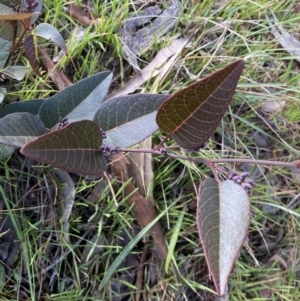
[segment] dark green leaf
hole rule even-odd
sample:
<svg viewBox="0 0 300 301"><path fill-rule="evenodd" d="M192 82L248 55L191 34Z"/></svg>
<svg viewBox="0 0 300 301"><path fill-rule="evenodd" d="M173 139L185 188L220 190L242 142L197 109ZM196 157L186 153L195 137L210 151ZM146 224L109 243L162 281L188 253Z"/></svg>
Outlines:
<svg viewBox="0 0 300 301"><path fill-rule="evenodd" d="M241 59L236 61L208 76L196 82L181 90L166 100L158 110L157 115L157 123L161 131L171 135L180 146L188 149L192 149L200 147L206 142L213 133L219 124L227 108L230 103L240 76L244 67L244 61Z"/></svg>
<svg viewBox="0 0 300 301"><path fill-rule="evenodd" d="M84 120L82 121L74 122L63 128L58 130L54 130L38 138L22 147L21 152L23 155L40 162L52 165L52 166L66 171L84 175L101 175L106 167L106 161L103 156L99 151L99 148L102 144L102 133L99 127L95 122Z"/></svg>
<svg viewBox="0 0 300 301"><path fill-rule="evenodd" d="M227 281L235 261L244 242L248 229L250 218L250 202L246 191L241 186L230 180L219 183L213 179L207 179L201 183L199 190L198 204L197 209L197 222L199 233L204 251L207 264L214 281L218 293L221 297L225 294L227 286Z"/></svg>
<svg viewBox="0 0 300 301"><path fill-rule="evenodd" d="M0 118L12 113L23 112L27 112L36 115L38 114L39 110L40 107L45 100L43 99L31 99L33 100L24 101L20 101L8 104L3 107L0 111Z"/></svg>
<svg viewBox="0 0 300 301"><path fill-rule="evenodd" d="M39 114L40 119L42 120L47 128L52 128L57 124L60 117L67 117L71 123L72 122L84 119L88 120L92 120L96 112L102 103L105 96L106 96L112 76L111 72L102 72L84 79L65 89L61 92L51 97L44 102L40 109Z"/></svg>
<svg viewBox="0 0 300 301"><path fill-rule="evenodd" d="M33 140L39 136L45 133L45 129L43 124L41 120L36 116L32 114L28 113L12 113L0 119L0 143L5 144L11 146L20 147L29 142Z"/></svg>
<svg viewBox="0 0 300 301"><path fill-rule="evenodd" d="M125 148L134 145L148 137L158 128L155 119L157 109L168 96L169 95L143 94L135 94L137 95L132 95L115 98L108 101L103 104L95 115L94 121L98 123L102 129L107 132L107 139L105 140L105 144L110 144Z"/></svg>

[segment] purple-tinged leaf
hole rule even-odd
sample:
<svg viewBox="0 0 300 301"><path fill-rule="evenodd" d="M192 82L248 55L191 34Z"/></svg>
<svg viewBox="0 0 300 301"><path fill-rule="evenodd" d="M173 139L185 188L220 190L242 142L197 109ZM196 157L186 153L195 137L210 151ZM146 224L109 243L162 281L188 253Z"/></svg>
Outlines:
<svg viewBox="0 0 300 301"><path fill-rule="evenodd" d="M30 34L31 35L26 36L26 37L23 44L24 46L25 54L34 72L39 76L41 76L40 72L39 71L39 63L37 59L36 44L35 46L34 36Z"/></svg>
<svg viewBox="0 0 300 301"><path fill-rule="evenodd" d="M103 155L99 153L99 148L102 144L102 133L99 127L95 122L84 120L82 121L74 122L61 129L52 131L23 146L21 152L23 155L37 161L48 164L66 171L76 173L82 175L101 175L106 168L106 161Z"/></svg>
<svg viewBox="0 0 300 301"><path fill-rule="evenodd" d="M219 296L223 296L226 292L228 278L237 257L243 244L248 230L250 219L250 204L248 196L246 192L241 186L230 180L218 183L215 179L207 179L200 184L197 211L197 225L209 270L213 278Z"/></svg>
<svg viewBox="0 0 300 301"><path fill-rule="evenodd" d="M232 99L237 84L244 67L244 60L240 59L230 64L225 67L177 92L164 102L158 110L156 120L160 130L172 136L175 141L182 147L188 149L194 149L203 146L216 129L220 122Z"/></svg>

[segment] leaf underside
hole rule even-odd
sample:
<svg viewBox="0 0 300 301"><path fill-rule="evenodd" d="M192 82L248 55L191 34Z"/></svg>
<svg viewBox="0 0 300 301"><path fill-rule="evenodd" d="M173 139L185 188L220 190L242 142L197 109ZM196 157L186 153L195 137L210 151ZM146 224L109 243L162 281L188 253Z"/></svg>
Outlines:
<svg viewBox="0 0 300 301"><path fill-rule="evenodd" d="M32 34L46 39L49 40L61 48L61 50L65 53L67 53L67 48L64 40L62 36L57 29L50 24L46 23L41 23L37 25Z"/></svg>
<svg viewBox="0 0 300 301"><path fill-rule="evenodd" d="M157 125L155 121L156 111L158 108L169 95L143 94L135 94L137 95L132 95L115 98L103 103L103 104L95 115L94 121L98 123L102 129L106 131L107 137L103 143L110 144L124 148L132 146L145 139L158 129Z"/></svg>
<svg viewBox="0 0 300 301"><path fill-rule="evenodd" d="M250 202L246 191L241 186L230 180L219 183L213 179L207 179L200 184L197 211L197 224L206 259L211 276L212 275L217 292L221 297L225 294L227 287L227 281L235 261L243 244L248 230L250 218Z"/></svg>
<svg viewBox="0 0 300 301"><path fill-rule="evenodd" d="M30 113L13 113L6 116L0 119L0 142L9 146L17 147L21 147L25 144L35 139L39 136L45 134L45 128L43 124L40 119L36 116Z"/></svg>
<svg viewBox="0 0 300 301"><path fill-rule="evenodd" d="M101 175L106 168L106 161L102 154L99 152L99 148L102 144L102 133L98 125L91 121L84 120L69 124L69 125L61 129L50 132L25 145L21 150L22 154L34 160L51 165L62 170L75 173L82 175Z"/></svg>
<svg viewBox="0 0 300 301"><path fill-rule="evenodd" d="M164 102L158 110L156 121L161 131L171 135L173 139L177 142L179 146L189 149L193 149L201 147L209 138L217 128L222 118L230 103L240 76L244 67L244 60L240 59L230 64L225 67L179 91Z"/></svg>

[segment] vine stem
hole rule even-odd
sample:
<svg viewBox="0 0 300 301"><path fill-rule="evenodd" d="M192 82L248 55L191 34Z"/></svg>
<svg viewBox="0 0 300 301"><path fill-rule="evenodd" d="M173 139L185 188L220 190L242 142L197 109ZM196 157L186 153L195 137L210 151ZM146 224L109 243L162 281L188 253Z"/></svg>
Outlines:
<svg viewBox="0 0 300 301"><path fill-rule="evenodd" d="M299 168L300 166L300 161L289 162L285 162L266 160L261 160L245 158L230 158L208 159L204 159L196 158L174 154L169 153L166 151L159 151L151 149L135 149L119 148L118 150L121 152L144 153L149 153L153 154L160 155L176 159L180 159L190 161L192 162L205 164L209 166L211 166L216 163L242 163L262 165L276 166L287 167L294 167Z"/></svg>

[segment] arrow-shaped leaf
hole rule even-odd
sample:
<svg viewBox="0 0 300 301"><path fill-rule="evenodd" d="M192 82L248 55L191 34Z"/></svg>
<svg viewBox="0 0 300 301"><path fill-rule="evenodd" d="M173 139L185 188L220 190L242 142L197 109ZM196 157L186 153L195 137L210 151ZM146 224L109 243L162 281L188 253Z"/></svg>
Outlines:
<svg viewBox="0 0 300 301"><path fill-rule="evenodd" d="M198 204L197 209L197 224L207 263L218 293L221 297L225 294L227 285L227 280L247 234L250 218L250 204L248 196L246 192L241 186L230 180L219 183L213 179L207 179L201 183L199 190Z"/></svg>
<svg viewBox="0 0 300 301"><path fill-rule="evenodd" d="M45 101L41 107L39 112L39 116L47 128L52 128L57 124L60 117L67 117L69 122L72 122L84 119L87 120L92 120L96 112L99 108L108 90L112 76L111 72L102 72L86 78L67 88Z"/></svg>
<svg viewBox="0 0 300 301"><path fill-rule="evenodd" d="M206 142L213 133L219 124L227 108L230 103L240 76L244 67L244 61L241 59L230 64L224 68L192 84L176 93L164 102L158 110L156 120L160 130L171 135L180 146L188 149L192 149L200 147Z"/></svg>
<svg viewBox="0 0 300 301"><path fill-rule="evenodd" d="M50 132L23 146L21 152L23 155L35 160L48 164L66 171L84 175L100 175L106 169L106 161L102 154L99 153L99 148L102 144L102 133L99 127L95 122L84 120L82 121L72 123L61 129Z"/></svg>
<svg viewBox="0 0 300 301"><path fill-rule="evenodd" d="M35 139L39 136L45 133L45 128L41 120L36 116L32 114L28 113L12 113L0 119L0 143L10 146L21 147L25 144Z"/></svg>
<svg viewBox="0 0 300 301"><path fill-rule="evenodd" d="M169 95L145 94L135 94L137 95L132 95L115 98L103 103L103 104L95 115L94 121L98 123L102 129L106 131L107 139L105 139L105 143L115 145L124 148L134 145L143 140L149 136L158 129L157 125L155 121L156 111L158 108Z"/></svg>

